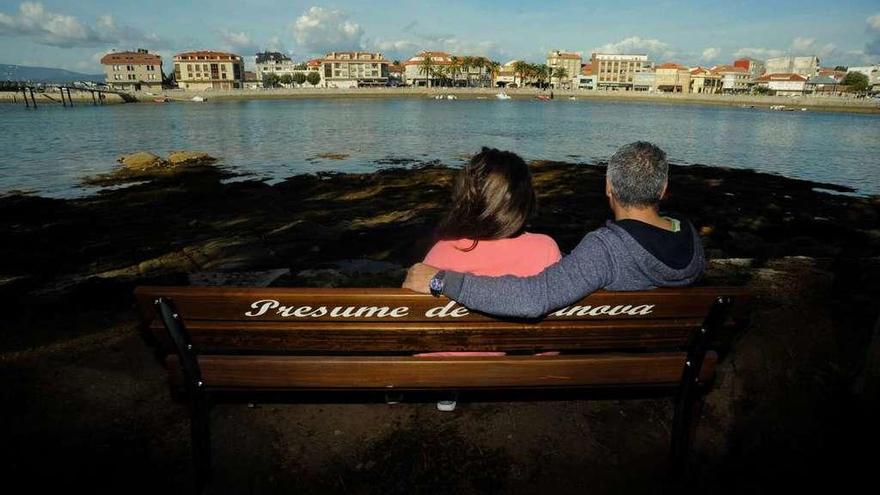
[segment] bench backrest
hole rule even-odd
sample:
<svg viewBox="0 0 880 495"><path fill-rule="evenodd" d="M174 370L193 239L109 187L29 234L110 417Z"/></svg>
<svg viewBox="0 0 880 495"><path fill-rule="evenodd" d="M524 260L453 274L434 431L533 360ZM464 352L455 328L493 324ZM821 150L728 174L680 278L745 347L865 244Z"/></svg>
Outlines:
<svg viewBox="0 0 880 495"><path fill-rule="evenodd" d="M742 289L711 287L654 290L641 292L597 292L538 321L502 319L470 311L447 299L421 295L400 289L233 288L210 287L138 287L135 293L143 322L169 355L169 371L178 379L178 350L157 313L156 298L169 299L187 334L207 386L219 388L399 388L599 385L608 384L671 385L678 384L689 347L719 301L728 303L747 296ZM438 351L503 351L516 354L550 351L574 351L555 357L524 356L435 358L413 357L412 353ZM700 375L710 374L715 355L709 354Z"/></svg>

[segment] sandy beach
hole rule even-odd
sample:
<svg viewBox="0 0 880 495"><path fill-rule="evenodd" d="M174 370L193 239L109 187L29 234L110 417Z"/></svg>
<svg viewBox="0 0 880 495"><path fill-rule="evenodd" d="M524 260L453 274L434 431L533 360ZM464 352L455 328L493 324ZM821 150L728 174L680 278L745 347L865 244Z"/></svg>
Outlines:
<svg viewBox="0 0 880 495"><path fill-rule="evenodd" d="M137 284L186 284L193 275L288 268L275 286L397 286L407 265L421 259L431 244L431 233L444 207L454 169L402 159L399 167L374 173L298 175L271 186L255 180L228 182L232 174L217 166L196 166L141 182L80 199L60 200L12 193L0 198L0 294L7 317L0 347L4 455L8 483L43 490L89 485L132 493L187 490L190 455L185 404L171 400L162 366L137 329L131 290ZM747 286L755 295L750 325L743 333L724 337L719 373L697 433L697 491L717 493L752 493L756 488L837 489L868 477L870 457L857 454L877 440L876 405L865 392L866 354L880 294L880 198L842 195L846 188L742 170L688 165L673 168L668 210L686 212L700 232L712 265L703 283ZM671 408L668 400L608 401L486 402L474 397L449 416L428 403L219 405L212 416L216 473L212 493L414 493L515 493L647 493L663 471ZM530 230L552 235L564 251L607 219L602 166L536 161L532 165L540 206ZM858 475L843 481L836 474L843 468Z"/></svg>

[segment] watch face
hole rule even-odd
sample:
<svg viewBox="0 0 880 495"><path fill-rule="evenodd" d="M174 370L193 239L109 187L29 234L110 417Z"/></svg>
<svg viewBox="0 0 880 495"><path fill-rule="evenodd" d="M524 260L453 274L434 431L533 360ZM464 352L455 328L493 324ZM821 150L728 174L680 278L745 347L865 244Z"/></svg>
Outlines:
<svg viewBox="0 0 880 495"><path fill-rule="evenodd" d="M443 282L440 278L435 277L430 280L429 287L432 292L438 292L442 290L443 286Z"/></svg>

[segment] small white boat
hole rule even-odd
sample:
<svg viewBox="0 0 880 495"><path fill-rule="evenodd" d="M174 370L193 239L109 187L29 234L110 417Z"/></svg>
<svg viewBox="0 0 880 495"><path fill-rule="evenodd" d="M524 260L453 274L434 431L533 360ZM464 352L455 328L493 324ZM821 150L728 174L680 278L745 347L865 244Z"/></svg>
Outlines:
<svg viewBox="0 0 880 495"><path fill-rule="evenodd" d="M508 100L512 98L504 92L500 92L495 95L497 99L504 100Z"/></svg>
<svg viewBox="0 0 880 495"><path fill-rule="evenodd" d="M206 98L197 95L192 98L191 101L198 102L202 102L206 101Z"/></svg>
<svg viewBox="0 0 880 495"><path fill-rule="evenodd" d="M450 100L454 100L458 98L457 97L456 95L448 94L450 95L446 95L446 99Z"/></svg>
<svg viewBox="0 0 880 495"><path fill-rule="evenodd" d="M572 101L576 101L576 97L572 96L571 95L568 99Z"/></svg>
<svg viewBox="0 0 880 495"><path fill-rule="evenodd" d="M787 106L783 105L773 105L769 107L772 110L785 110Z"/></svg>

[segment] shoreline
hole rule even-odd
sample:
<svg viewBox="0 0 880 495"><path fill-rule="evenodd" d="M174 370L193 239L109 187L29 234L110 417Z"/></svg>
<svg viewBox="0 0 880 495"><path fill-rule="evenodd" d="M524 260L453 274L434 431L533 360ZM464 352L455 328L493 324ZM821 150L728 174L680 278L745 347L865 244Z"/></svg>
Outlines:
<svg viewBox="0 0 880 495"><path fill-rule="evenodd" d="M429 98L439 95L451 94L462 99L495 99L496 94L503 91L513 99L534 99L537 95L548 95L550 90L544 91L532 88L418 88L402 87L358 88L286 88L207 91L168 90L152 95L141 92L130 93L142 103L152 103L155 97L166 96L173 102L190 102L195 95L207 98L207 103L219 101L241 101L275 99L341 98ZM579 100L631 103L735 107L752 106L756 109L766 109L774 105L783 105L797 109L804 108L819 111L872 114L880 114L880 99L815 96L786 97L751 95L711 95L605 91L589 90L553 90L556 100L567 100L572 96ZM0 103L22 104L20 94L0 92ZM73 93L75 103L91 105L91 96L85 93L77 94ZM122 103L122 99L115 95L108 95L105 103ZM43 97L38 99L38 104L61 104Z"/></svg>

